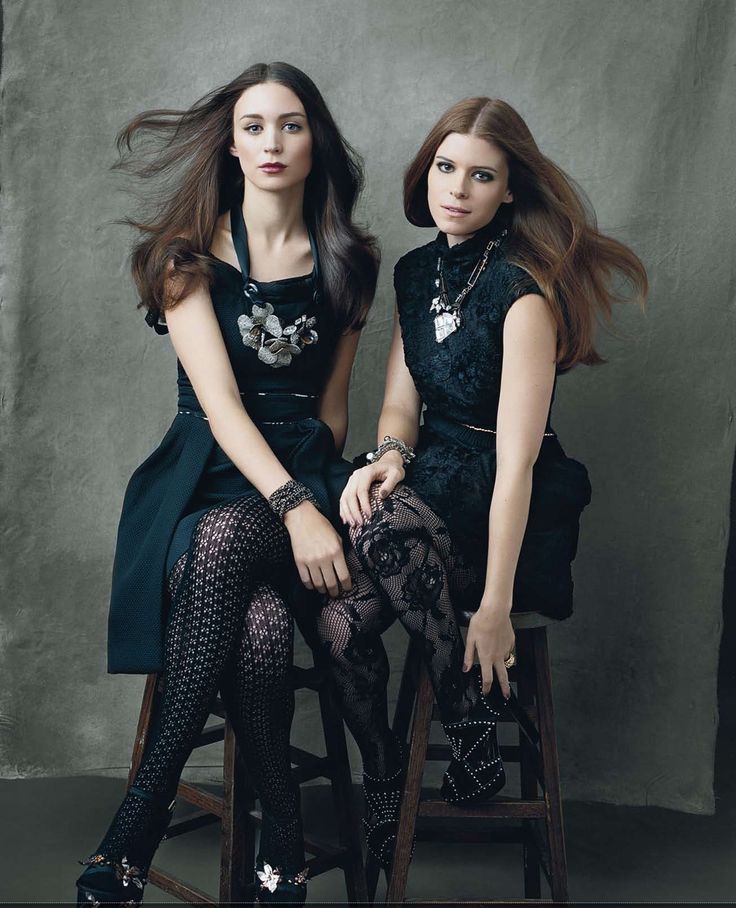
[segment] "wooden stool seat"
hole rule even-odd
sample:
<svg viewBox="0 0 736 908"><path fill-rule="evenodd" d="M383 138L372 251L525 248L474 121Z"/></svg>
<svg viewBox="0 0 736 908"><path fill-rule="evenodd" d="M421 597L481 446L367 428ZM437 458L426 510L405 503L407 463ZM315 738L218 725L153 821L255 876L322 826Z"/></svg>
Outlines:
<svg viewBox="0 0 736 908"><path fill-rule="evenodd" d="M448 804L436 792L421 789L426 762L451 760L449 744L429 744L431 723L440 719L430 679L418 643L410 642L394 715L394 732L405 741L410 727L409 758L393 864L388 880L386 903L404 902L413 835L420 841L521 843L525 900L541 899L541 872L547 877L553 901L567 901L567 873L546 627L557 621L535 612L511 613L516 637L516 664L509 672L509 679L516 688L509 703L509 714L500 720L518 727L518 744L499 746L504 764L517 763L520 768L520 797L498 796L483 805L463 807ZM376 862L368 858L368 892L374 897L379 873ZM466 627L474 612L460 612L459 622ZM502 894L488 893L488 902L505 901ZM462 897L453 901L468 903Z"/></svg>
<svg viewBox="0 0 736 908"><path fill-rule="evenodd" d="M195 750L217 741L224 741L223 790L220 796L199 785L182 781L177 787L177 798L200 809L182 819L172 821L165 837L170 839L212 823L221 822L220 895L212 896L154 865L149 869L148 880L162 890L190 903L218 905L224 902L248 902L255 898L254 868L256 852L256 831L262 815L255 805L256 796L240 756L234 732L228 719L221 699L216 697L209 712L224 721L204 729L194 746ZM343 723L333 699L326 673L315 665L308 668L293 666L292 675L294 690L313 690L318 696L325 743L326 756L322 757L297 747L291 747L292 771L298 784L317 779L327 779L331 785L338 826L338 845L325 843L305 833L305 851L311 856L307 861L310 879L335 868L341 868L345 877L347 902L367 902L367 890L353 789ZM141 761L152 718L155 698L162 693L160 675L150 674L145 687L128 782L132 784Z"/></svg>

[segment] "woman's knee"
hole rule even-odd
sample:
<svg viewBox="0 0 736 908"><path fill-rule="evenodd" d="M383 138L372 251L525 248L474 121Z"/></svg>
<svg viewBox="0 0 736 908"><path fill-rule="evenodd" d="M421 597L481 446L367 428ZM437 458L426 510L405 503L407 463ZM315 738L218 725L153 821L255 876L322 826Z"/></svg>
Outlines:
<svg viewBox="0 0 736 908"><path fill-rule="evenodd" d="M348 647L352 632L352 623L343 603L338 600L330 600L325 603L316 620L317 633L325 653L334 661L341 661Z"/></svg>
<svg viewBox="0 0 736 908"><path fill-rule="evenodd" d="M212 508L201 517L194 530L191 549L194 560L214 563L229 569L251 562L258 557L258 553L268 529L268 516L262 513L257 499L244 499L239 501Z"/></svg>
<svg viewBox="0 0 736 908"><path fill-rule="evenodd" d="M283 597L273 585L261 581L252 588L246 614L245 621L251 635L255 634L261 642L261 646L281 655L287 654L290 664L294 633L294 621Z"/></svg>

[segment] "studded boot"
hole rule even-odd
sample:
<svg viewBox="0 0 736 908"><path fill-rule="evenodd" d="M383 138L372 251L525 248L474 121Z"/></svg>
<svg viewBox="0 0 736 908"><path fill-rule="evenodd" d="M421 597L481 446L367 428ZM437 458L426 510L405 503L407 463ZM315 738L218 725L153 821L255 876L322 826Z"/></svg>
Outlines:
<svg viewBox="0 0 736 908"><path fill-rule="evenodd" d="M506 780L497 739L496 725L503 709L502 695L493 693L487 697L481 696L465 720L442 724L450 744L453 757L444 775L441 790L442 797L451 804L466 804L488 800L502 789Z"/></svg>
<svg viewBox="0 0 736 908"><path fill-rule="evenodd" d="M382 778L363 773L363 787L366 806L366 816L363 823L368 851L374 856L384 870L389 870L393 859L397 831L406 773L407 753L404 744L397 741L397 746L400 756L400 768L387 777ZM415 839L412 843L412 857L414 852Z"/></svg>

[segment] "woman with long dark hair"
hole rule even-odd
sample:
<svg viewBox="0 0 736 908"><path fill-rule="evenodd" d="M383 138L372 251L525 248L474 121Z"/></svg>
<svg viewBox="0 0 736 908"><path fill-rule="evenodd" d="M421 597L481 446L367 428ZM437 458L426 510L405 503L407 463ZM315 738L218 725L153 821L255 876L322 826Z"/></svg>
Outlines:
<svg viewBox="0 0 736 908"><path fill-rule="evenodd" d="M534 611L562 620L572 612L571 564L577 552L580 514L591 498L586 467L566 455L549 420L557 376L579 364L601 364L593 339L596 314L610 320L613 301L647 297L646 272L633 251L597 230L571 180L541 152L521 116L504 101L481 97L465 99L448 110L431 130L404 176L404 210L415 226L440 228L436 239L402 257L394 272L397 307L376 449L349 480L341 500L341 516L349 526L355 554L371 580L382 591L388 616L333 598L323 608L319 628L342 698L345 715L358 741L372 741L370 753L389 753L380 773L367 778L381 822L383 865L390 864L402 782L401 760L385 723L387 660L379 635L396 615L412 634L420 637L454 757L443 779L443 796L452 803L467 804L494 796L506 781L496 738L496 723L511 693L507 671L515 659L511 612ZM431 529L434 557L417 567L417 529L403 519L409 499ZM453 608L475 611L464 645ZM612 280L628 282L628 293L618 297Z"/></svg>
<svg viewBox="0 0 736 908"><path fill-rule="evenodd" d="M294 698L289 681L294 623L288 608L305 588L333 595L352 586L339 531L338 500L351 466L339 458L347 430L347 389L358 337L375 290L379 256L373 239L353 224L353 211L363 181L360 160L341 135L317 88L305 74L286 63L256 64L185 111L157 110L139 115L120 133L121 165L142 178L163 177L165 187L151 216L129 221L142 235L132 255L133 273L148 323L159 333L169 333L178 358L178 412L165 438L129 481L119 527L109 621L109 672L161 673L163 690L138 772L108 830L78 881L78 903L139 903L153 854L169 823L178 779L219 689L262 804L263 822L258 867L260 901L304 901L306 888L298 790L292 778L288 748Z"/></svg>

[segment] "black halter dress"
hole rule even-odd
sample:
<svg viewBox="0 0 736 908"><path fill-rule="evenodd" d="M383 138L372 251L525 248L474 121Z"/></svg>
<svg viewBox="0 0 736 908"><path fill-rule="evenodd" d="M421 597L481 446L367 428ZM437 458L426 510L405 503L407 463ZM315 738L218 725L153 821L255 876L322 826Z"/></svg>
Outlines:
<svg viewBox="0 0 736 908"><path fill-rule="evenodd" d="M484 588L488 547L488 518L495 477L495 425L500 392L504 319L512 304L525 293L543 293L527 273L508 260L509 250L504 239L493 253L478 282L462 303L462 325L438 343L430 305L437 292L438 256L442 259L445 280L451 300L462 290L490 240L500 235L503 225L499 216L468 241L449 247L443 233L432 242L405 255L395 267L394 281L406 363L426 408L418 440L416 460L407 469L406 481L447 524L460 564L471 568L476 580L457 605L470 610L477 608ZM566 455L548 420L546 432L534 470L530 512L515 576L512 611L538 611L555 618L565 618L572 612L573 590L571 565L577 550L580 514L592 496L586 467Z"/></svg>
<svg viewBox="0 0 736 908"><path fill-rule="evenodd" d="M341 533L344 529L338 517L339 497L353 467L337 454L331 429L315 415L334 355L340 331L321 294L318 252L310 234L315 270L308 276L263 283L250 279L247 240L240 206L231 211L232 235L241 270L214 257L211 299L245 408L288 473L314 491L320 508ZM184 368L178 363L178 411L159 447L136 469L127 486L117 537L108 628L108 672L113 673L145 673L161 671L167 606L166 577L178 558L188 551L196 522L212 507L246 496L261 496L216 443ZM160 334L167 332L162 316L150 312L146 320ZM303 590L294 573L293 591Z"/></svg>

